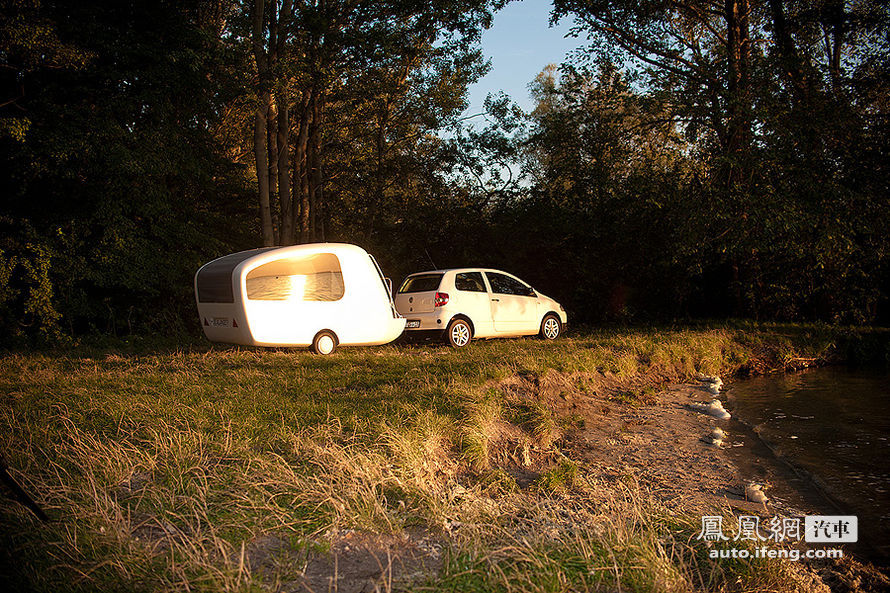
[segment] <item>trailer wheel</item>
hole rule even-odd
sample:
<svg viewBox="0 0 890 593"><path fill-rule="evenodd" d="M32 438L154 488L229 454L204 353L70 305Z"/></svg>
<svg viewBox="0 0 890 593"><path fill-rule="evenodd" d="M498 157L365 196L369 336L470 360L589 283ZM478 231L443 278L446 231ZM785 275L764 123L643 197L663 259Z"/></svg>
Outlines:
<svg viewBox="0 0 890 593"><path fill-rule="evenodd" d="M323 355L330 355L336 350L338 343L336 335L331 330L323 330L318 332L314 338L310 350L316 354Z"/></svg>

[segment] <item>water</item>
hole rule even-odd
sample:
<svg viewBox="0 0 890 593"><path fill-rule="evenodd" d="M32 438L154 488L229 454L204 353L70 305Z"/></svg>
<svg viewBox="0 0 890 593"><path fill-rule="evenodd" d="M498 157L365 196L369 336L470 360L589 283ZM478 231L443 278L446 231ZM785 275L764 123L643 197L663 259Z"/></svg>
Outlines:
<svg viewBox="0 0 890 593"><path fill-rule="evenodd" d="M821 509L831 514L846 511L859 516L860 533L877 561L885 564L890 558L890 434L890 374L884 371L831 367L791 374L760 377L735 383L728 393L734 415L753 429L778 457L811 474L817 487L823 489L840 509Z"/></svg>

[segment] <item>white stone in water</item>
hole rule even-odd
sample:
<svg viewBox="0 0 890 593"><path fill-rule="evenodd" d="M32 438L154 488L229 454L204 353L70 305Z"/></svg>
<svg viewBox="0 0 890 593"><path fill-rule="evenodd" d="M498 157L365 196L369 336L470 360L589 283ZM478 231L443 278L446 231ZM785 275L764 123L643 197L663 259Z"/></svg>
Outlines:
<svg viewBox="0 0 890 593"><path fill-rule="evenodd" d="M708 414L719 419L728 419L732 417L725 409L719 400L715 400L707 404L699 402L695 402L689 405L691 408L702 413Z"/></svg>
<svg viewBox="0 0 890 593"><path fill-rule="evenodd" d="M725 409L720 401L714 399L708 406L708 413L717 418L722 419L728 419L732 417Z"/></svg>

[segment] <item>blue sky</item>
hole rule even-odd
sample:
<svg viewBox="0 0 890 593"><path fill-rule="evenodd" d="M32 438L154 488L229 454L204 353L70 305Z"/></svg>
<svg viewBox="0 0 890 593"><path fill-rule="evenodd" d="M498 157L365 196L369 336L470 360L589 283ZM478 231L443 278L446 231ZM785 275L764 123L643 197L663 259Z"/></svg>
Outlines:
<svg viewBox="0 0 890 593"><path fill-rule="evenodd" d="M555 27L549 28L551 0L522 0L509 3L504 9L495 14L492 28L482 34L482 51L491 61L491 72L471 87L469 94L470 106L466 113L471 114L480 113L486 94L503 91L523 109L530 110L533 106L528 90L529 83L549 64L562 62L567 53L584 43L584 39L564 38L570 28L571 21L565 18Z"/></svg>

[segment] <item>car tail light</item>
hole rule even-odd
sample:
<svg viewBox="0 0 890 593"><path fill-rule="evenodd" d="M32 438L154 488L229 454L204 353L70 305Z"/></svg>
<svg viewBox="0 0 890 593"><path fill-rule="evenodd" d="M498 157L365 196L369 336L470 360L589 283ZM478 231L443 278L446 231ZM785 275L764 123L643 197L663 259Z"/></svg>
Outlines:
<svg viewBox="0 0 890 593"><path fill-rule="evenodd" d="M434 307L440 307L446 305L449 301L449 295L446 293L436 292L434 299Z"/></svg>

